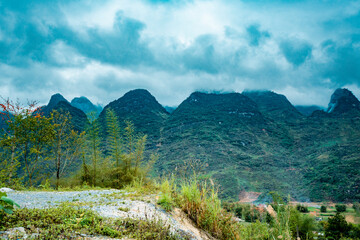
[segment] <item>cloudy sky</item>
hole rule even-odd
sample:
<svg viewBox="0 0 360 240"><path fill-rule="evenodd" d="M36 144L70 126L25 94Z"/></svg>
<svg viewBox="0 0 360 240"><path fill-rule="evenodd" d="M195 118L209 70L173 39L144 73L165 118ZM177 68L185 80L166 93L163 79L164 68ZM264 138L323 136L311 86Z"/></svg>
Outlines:
<svg viewBox="0 0 360 240"><path fill-rule="evenodd" d="M0 96L5 97L36 100L45 104L53 93L60 92L69 100L77 96L86 96L95 103L105 104L120 97L127 91L137 88L147 88L163 105L176 106L194 90L211 91L233 91L240 92L246 89L268 89L286 95L294 105L327 105L331 94L337 87L347 87L360 97L360 1L321 0L174 0L32 0L0 0Z"/></svg>

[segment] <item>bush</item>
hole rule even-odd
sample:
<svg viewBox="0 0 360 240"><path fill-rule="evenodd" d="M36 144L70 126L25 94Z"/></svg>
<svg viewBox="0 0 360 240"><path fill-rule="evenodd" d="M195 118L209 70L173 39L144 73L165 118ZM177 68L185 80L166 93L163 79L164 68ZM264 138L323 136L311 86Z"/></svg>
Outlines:
<svg viewBox="0 0 360 240"><path fill-rule="evenodd" d="M306 213L310 212L309 211L307 206L299 205L297 205L296 208L299 212Z"/></svg>
<svg viewBox="0 0 360 240"><path fill-rule="evenodd" d="M306 214L301 214L298 210L292 209L290 213L290 223L289 223L293 239L297 239L297 235L298 236L302 239L313 239L313 232L315 229L315 225L314 218L313 218Z"/></svg>
<svg viewBox="0 0 360 240"><path fill-rule="evenodd" d="M221 203L216 191L213 186L209 187L204 183L200 183L194 178L189 181L185 181L181 184L177 199L182 209L195 223L199 227L209 232L213 236L218 239L240 239L238 228L238 224L232 219L232 214L227 213L221 206Z"/></svg>
<svg viewBox="0 0 360 240"><path fill-rule="evenodd" d="M339 239L343 237L348 237L350 229L351 229L351 225L350 225L346 222L345 217L338 212L337 212L335 216L330 218L329 217L328 223L325 227L325 236L329 239Z"/></svg>
<svg viewBox="0 0 360 240"><path fill-rule="evenodd" d="M14 206L21 207L11 199L9 197L8 199L6 193L0 192L0 219L2 219L5 213L8 214L12 214L13 212Z"/></svg>
<svg viewBox="0 0 360 240"><path fill-rule="evenodd" d="M356 213L360 213L360 203L358 202L354 202L352 208L354 209Z"/></svg>
<svg viewBox="0 0 360 240"><path fill-rule="evenodd" d="M321 205L320 212L325 213L327 212L327 207L323 205L322 207Z"/></svg>
<svg viewBox="0 0 360 240"><path fill-rule="evenodd" d="M342 204L336 204L335 207L337 212L340 213L342 212L346 212L346 205Z"/></svg>

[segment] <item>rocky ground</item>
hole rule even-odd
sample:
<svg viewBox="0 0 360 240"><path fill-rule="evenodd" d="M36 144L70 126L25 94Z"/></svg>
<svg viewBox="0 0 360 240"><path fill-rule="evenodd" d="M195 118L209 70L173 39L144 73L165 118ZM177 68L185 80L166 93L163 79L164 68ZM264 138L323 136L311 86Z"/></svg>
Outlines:
<svg viewBox="0 0 360 240"><path fill-rule="evenodd" d="M104 217L117 218L125 218L127 217L139 219L147 219L154 218L160 220L170 226L171 231L175 232L183 236L187 236L191 239L211 239L206 233L196 228L190 219L178 209L170 213L166 212L160 207L156 205L157 197L156 195L139 196L138 194L130 193L120 190L88 190L84 191L46 192L34 191L8 191L6 194L23 208L44 208L55 207L62 203L67 202L72 205L96 211L100 215ZM23 229L11 229L6 233L2 232L3 236L11 235L12 231L20 231ZM87 239L105 239L100 237L94 238L87 238L82 236Z"/></svg>

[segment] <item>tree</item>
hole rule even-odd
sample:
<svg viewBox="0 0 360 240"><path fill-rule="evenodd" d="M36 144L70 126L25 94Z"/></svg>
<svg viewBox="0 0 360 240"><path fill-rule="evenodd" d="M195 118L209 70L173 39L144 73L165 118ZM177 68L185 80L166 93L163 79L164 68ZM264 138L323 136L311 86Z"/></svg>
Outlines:
<svg viewBox="0 0 360 240"><path fill-rule="evenodd" d="M16 149L17 148L19 152L19 160L24 166L24 170L28 179L30 187L32 185L34 176L39 167L39 163L45 161L47 157L48 146L54 137L54 130L50 118L43 117L36 107L36 103L34 102L30 103L25 107L18 102L15 103L7 99L5 102L0 105L8 118L6 122L7 126L3 139L7 139L6 144L10 146L12 151L11 164L14 164Z"/></svg>
<svg viewBox="0 0 360 240"><path fill-rule="evenodd" d="M106 126L108 135L107 140L107 144L108 150L116 168L119 168L121 160L122 149L121 146L121 135L119 123L118 119L115 113L112 109L108 109L106 112Z"/></svg>
<svg viewBox="0 0 360 240"><path fill-rule="evenodd" d="M55 137L53 142L52 151L53 158L55 161L56 189L58 189L59 185L60 178L68 168L80 154L81 149L83 144L83 138L84 132L80 133L74 131L71 122L71 117L69 113L64 113L54 110L51 114L52 123L54 127L55 133Z"/></svg>
<svg viewBox="0 0 360 240"><path fill-rule="evenodd" d="M346 212L346 205L344 204L336 204L335 207L337 212L341 213L342 212Z"/></svg>
<svg viewBox="0 0 360 240"><path fill-rule="evenodd" d="M96 177L97 170L97 166L100 154L100 146L101 140L99 136L100 129L99 124L95 117L95 114L91 113L93 114L90 114L90 119L88 127L86 132L86 136L87 146L89 150L90 155L92 164L92 185L96 187L96 181L97 181Z"/></svg>
<svg viewBox="0 0 360 240"><path fill-rule="evenodd" d="M322 207L321 205L320 212L325 213L327 212L327 207L323 205Z"/></svg>
<svg viewBox="0 0 360 240"><path fill-rule="evenodd" d="M343 237L347 237L349 232L351 228L351 226L346 222L345 217L338 212L337 212L335 216L328 219L328 223L325 227L325 235L327 238L328 239L339 239Z"/></svg>

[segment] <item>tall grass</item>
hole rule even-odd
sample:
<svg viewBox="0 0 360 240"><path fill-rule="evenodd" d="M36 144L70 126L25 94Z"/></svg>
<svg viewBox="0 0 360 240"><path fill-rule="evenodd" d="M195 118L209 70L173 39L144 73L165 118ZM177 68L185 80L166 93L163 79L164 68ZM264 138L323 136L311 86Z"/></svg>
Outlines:
<svg viewBox="0 0 360 240"><path fill-rule="evenodd" d="M218 197L217 193L213 186L209 187L205 182L200 183L194 178L188 181L183 181L180 185L180 190L177 197L178 204L181 208L195 223L199 227L209 232L213 236L219 239L240 239L237 222L233 218L232 214L227 213L221 206L221 202Z"/></svg>
<svg viewBox="0 0 360 240"><path fill-rule="evenodd" d="M169 212L173 207L177 206L183 210L187 215L200 228L206 231L217 239L231 240L263 239L274 239L290 240L294 234L291 230L291 215L292 207L286 204L275 204L276 216L273 216L270 223L260 222L259 220L254 223L246 223L238 222L232 213L228 212L222 208L220 199L214 186L198 180L195 177L188 180L184 180L177 185L173 179L167 180L163 180L159 187L161 194L158 204L162 205Z"/></svg>

